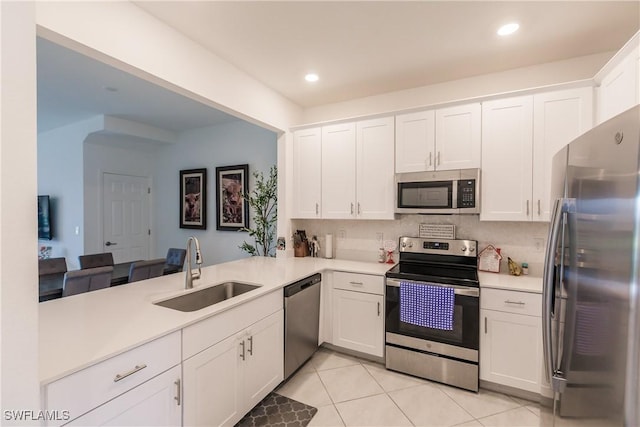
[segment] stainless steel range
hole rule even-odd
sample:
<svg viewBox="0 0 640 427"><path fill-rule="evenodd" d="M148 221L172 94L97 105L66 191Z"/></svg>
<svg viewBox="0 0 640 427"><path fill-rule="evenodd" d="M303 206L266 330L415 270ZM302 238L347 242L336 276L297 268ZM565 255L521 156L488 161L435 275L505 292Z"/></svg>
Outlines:
<svg viewBox="0 0 640 427"><path fill-rule="evenodd" d="M474 391L478 391L479 333L479 285L477 271L477 241L467 240L438 240L413 237L400 237L399 242L399 263L386 273L386 368Z"/></svg>

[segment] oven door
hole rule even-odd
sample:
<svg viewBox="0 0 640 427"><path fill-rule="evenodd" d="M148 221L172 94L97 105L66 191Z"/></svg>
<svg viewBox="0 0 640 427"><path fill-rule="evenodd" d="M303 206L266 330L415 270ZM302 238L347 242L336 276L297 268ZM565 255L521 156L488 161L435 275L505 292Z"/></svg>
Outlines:
<svg viewBox="0 0 640 427"><path fill-rule="evenodd" d="M454 305L453 330L443 330L414 325L400 321L400 279L386 278L386 317L385 321L386 343L395 345L476 362L478 361L479 338L479 288L412 281L413 283L454 288Z"/></svg>

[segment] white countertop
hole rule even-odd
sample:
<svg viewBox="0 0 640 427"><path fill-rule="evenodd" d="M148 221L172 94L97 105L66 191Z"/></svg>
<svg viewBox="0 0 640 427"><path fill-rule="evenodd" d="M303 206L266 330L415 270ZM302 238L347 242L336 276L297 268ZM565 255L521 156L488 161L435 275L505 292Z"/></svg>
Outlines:
<svg viewBox="0 0 640 427"><path fill-rule="evenodd" d="M390 268L389 264L315 258L275 258L253 257L208 267L202 269L202 277L194 282L194 291L226 281L232 280L262 285L257 289L194 312L182 312L154 305L154 301L163 300L186 292L184 288L184 272L125 285L44 302L39 304L39 353L41 386L101 361L243 303L273 291L312 274L325 270L344 271L367 274L382 275Z"/></svg>
<svg viewBox="0 0 640 427"><path fill-rule="evenodd" d="M479 280L481 288L492 288L518 291L536 293L542 293L543 282L542 278L528 275L514 276L503 273L478 272Z"/></svg>

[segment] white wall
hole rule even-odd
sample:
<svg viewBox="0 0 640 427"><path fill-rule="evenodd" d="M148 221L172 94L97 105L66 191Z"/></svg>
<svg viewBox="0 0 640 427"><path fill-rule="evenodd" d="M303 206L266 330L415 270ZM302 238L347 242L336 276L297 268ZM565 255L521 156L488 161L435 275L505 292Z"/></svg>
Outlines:
<svg viewBox="0 0 640 427"><path fill-rule="evenodd" d="M169 247L184 247L189 236L196 236L200 242L205 265L211 265L248 256L238 248L247 237L247 233L234 231L216 231L215 189L216 179L215 168L219 166L228 166L248 163L250 175L255 171L268 172L269 168L277 163L277 137L275 133L245 122L238 121L211 127L192 130L179 135L179 142L157 151L157 157L153 203L156 220L156 253L163 257ZM179 229L179 170L207 168L207 230ZM249 182L249 191L253 188L254 179L252 175Z"/></svg>
<svg viewBox="0 0 640 427"><path fill-rule="evenodd" d="M334 104L330 104L306 109L299 124L313 123L409 109L471 98L493 95L514 91L587 79L592 79L601 67L613 56L615 52L609 52L527 67L431 85L374 96L356 99Z"/></svg>
<svg viewBox="0 0 640 427"><path fill-rule="evenodd" d="M378 232L383 234L383 240L392 240L397 243L400 236L419 236L419 223L436 224L451 224L456 226L456 238L477 240L479 251L490 244L502 249L503 261L502 272L506 271L507 256L519 263L526 262L530 265L530 275L542 276L544 256L544 246L547 237L548 223L518 222L495 222L479 221L479 215L456 215L452 216L438 215L398 215L396 220L390 221L340 220L293 220L293 229L305 229L307 236L318 235L321 247L321 256L325 253L325 234L329 233L333 234L333 252L334 258L376 262L380 243L377 239ZM536 249L536 239L542 244ZM397 251L393 258L398 262ZM286 245L291 245L290 239Z"/></svg>
<svg viewBox="0 0 640 427"><path fill-rule="evenodd" d="M2 410L2 425L38 425L36 422L23 423L5 419L5 410L39 410L38 347L37 230L36 80L35 12L33 2L2 2L0 4L0 88L0 190L0 329L0 406Z"/></svg>
<svg viewBox="0 0 640 427"><path fill-rule="evenodd" d="M110 135L92 134L85 140L84 151L84 249L86 254L103 252L103 244L101 222L102 213L101 209L103 205L102 196L102 179L104 173L109 173L147 177L153 190L156 153L163 148L159 145L149 142L142 142L137 139L121 135ZM153 253L154 245L150 244L150 259L157 257ZM153 230L153 210L151 210L150 226ZM161 189L157 189L159 198L163 194ZM152 198L156 195L154 190ZM158 254L158 257L166 255ZM77 258L73 261L77 262Z"/></svg>
<svg viewBox="0 0 640 427"><path fill-rule="evenodd" d="M51 196L52 212L52 227L53 237L52 241L42 240L38 244L52 247L52 256L59 257L66 257L69 270L78 268L78 256L84 254L84 213L82 208L84 204L83 189L83 144L89 133L99 129L99 123L94 119L88 120L38 134L37 150L38 186L38 194Z"/></svg>

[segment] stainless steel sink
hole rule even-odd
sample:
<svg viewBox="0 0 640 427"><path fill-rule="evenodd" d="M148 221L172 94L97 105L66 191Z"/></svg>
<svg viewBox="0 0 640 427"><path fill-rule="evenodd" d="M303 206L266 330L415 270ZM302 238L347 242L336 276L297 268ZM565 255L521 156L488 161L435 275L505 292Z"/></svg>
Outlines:
<svg viewBox="0 0 640 427"><path fill-rule="evenodd" d="M154 304L180 311L187 312L197 311L201 309L226 300L250 291L260 287L260 286L246 283L230 281L222 283L217 285L162 301L155 302Z"/></svg>

